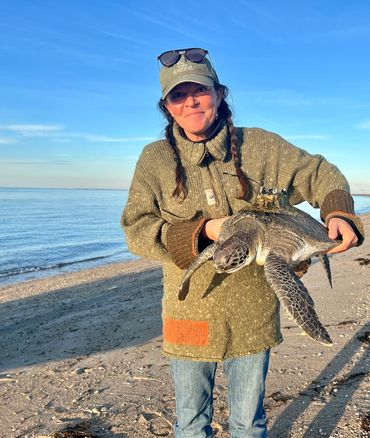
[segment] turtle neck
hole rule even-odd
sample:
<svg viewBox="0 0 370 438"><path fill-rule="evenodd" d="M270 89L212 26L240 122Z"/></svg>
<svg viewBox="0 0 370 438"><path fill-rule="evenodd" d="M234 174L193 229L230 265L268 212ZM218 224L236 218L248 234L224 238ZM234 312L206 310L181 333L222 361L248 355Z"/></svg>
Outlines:
<svg viewBox="0 0 370 438"><path fill-rule="evenodd" d="M188 139L183 132L182 128L175 122L173 126L173 133L181 156L188 160L192 164L197 165L201 164L208 152L215 160L225 160L227 153L227 147L228 143L227 138L229 134L226 122L225 120L221 120L216 126L210 137L200 142L194 142Z"/></svg>

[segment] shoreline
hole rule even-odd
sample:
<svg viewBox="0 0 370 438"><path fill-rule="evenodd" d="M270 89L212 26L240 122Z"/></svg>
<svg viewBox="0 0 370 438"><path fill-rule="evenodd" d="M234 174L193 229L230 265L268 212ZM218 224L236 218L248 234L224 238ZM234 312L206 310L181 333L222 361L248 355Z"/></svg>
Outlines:
<svg viewBox="0 0 370 438"><path fill-rule="evenodd" d="M0 284L0 295L2 290L14 286L30 283L36 281L46 281L53 278L57 280L60 277L66 277L70 276L74 277L79 274L84 278L88 275L92 275L92 277L106 275L116 275L116 271L122 268L124 272L126 264L129 270L135 270L136 262L138 262L137 269L146 269L142 266L152 266L161 267L160 263L155 261L140 257L132 260L128 260L120 262L112 262L102 265L90 268L86 268L79 270L68 272L59 273L45 277L19 281L12 283ZM370 212L357 215L361 218L370 217Z"/></svg>
<svg viewBox="0 0 370 438"><path fill-rule="evenodd" d="M53 437L55 432L71 427L80 428L96 437L148 438L158 436L171 436L171 425L175 420L175 401L168 359L161 354L161 323L162 275L159 263L139 259L134 261L114 264L27 282L0 288L0 389L0 401L3 407L0 413L0 437ZM366 416L370 409L368 390L370 383L370 311L368 303L369 290L370 244L366 239L364 244L345 253L330 257L333 276L333 290L329 288L323 269L318 263L313 264L302 280L316 303L316 310L333 339L333 346L328 348L309 339L282 313L281 320L284 342L272 350L266 390L265 406L268 418L269 438L315 438L319 437L357 438L366 436ZM217 438L228 438L227 383L220 365L216 374L214 427ZM361 215L368 236L370 231L370 214Z"/></svg>
<svg viewBox="0 0 370 438"><path fill-rule="evenodd" d="M126 270L126 265L129 270L144 269L146 265L161 267L160 263L152 260L140 258L118 262L113 262L90 268L86 268L76 271L59 273L49 276L10 283L0 285L0 298L1 296L1 291L10 287L35 282L39 282L47 281L51 279L56 279L57 281L59 277L65 278L69 276L76 280L76 275L80 274L84 278L90 275L94 278L102 278L105 276L116 275L120 268L124 273ZM370 212L368 212L357 215L362 218L370 217Z"/></svg>

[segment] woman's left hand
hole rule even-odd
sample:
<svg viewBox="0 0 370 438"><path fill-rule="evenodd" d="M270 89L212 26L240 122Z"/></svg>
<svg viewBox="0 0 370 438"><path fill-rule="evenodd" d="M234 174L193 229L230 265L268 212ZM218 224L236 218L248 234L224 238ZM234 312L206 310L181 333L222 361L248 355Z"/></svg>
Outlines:
<svg viewBox="0 0 370 438"><path fill-rule="evenodd" d="M358 239L353 229L349 223L342 219L338 218L333 218L329 220L328 229L328 237L334 240L338 238L342 238L342 243L334 248L328 251L328 254L333 254L343 252L356 245L358 240Z"/></svg>

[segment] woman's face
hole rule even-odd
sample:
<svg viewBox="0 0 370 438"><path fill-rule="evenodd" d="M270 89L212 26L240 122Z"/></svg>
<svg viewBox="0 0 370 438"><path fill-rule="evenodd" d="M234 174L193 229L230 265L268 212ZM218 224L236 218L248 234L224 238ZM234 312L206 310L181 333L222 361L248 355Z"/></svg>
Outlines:
<svg viewBox="0 0 370 438"><path fill-rule="evenodd" d="M208 87L198 84L189 82L180 84L170 91L165 100L165 106L179 126L183 129L188 139L195 141L201 141L207 138L211 127L216 118L218 108L222 99L223 93L221 89L216 91L214 87Z"/></svg>

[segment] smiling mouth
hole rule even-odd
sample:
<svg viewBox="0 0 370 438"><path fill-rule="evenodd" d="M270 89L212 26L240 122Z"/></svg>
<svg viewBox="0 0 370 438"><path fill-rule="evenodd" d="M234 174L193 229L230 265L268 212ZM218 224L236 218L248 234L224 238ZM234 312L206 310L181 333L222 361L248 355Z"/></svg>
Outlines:
<svg viewBox="0 0 370 438"><path fill-rule="evenodd" d="M192 113L188 114L184 117L198 116L203 114L203 112L194 112Z"/></svg>

